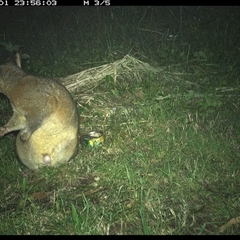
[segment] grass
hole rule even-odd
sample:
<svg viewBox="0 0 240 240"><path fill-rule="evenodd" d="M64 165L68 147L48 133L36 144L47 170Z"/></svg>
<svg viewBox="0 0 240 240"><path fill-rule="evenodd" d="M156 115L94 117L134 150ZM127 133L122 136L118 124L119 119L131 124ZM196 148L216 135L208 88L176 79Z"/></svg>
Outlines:
<svg viewBox="0 0 240 240"><path fill-rule="evenodd" d="M38 20L32 22L32 28L29 27L27 18L23 18L24 11L15 12L23 21L21 26L24 30L23 41L15 44L25 46L24 49L32 58L31 62L24 62L25 71L38 75L50 77L63 77L91 67L111 62L129 53L154 66L164 66L168 68L169 77L149 72L140 77L119 78L116 84L108 77L90 93L91 101L85 101L84 92L74 97L78 103L81 122L80 127L81 134L94 130L104 131L105 142L101 148L90 148L80 145L78 155L68 164L53 169L47 167L35 172L30 171L17 161L14 151L15 135L11 134L0 139L0 182L2 186L0 193L0 234L171 234L240 234L239 222L232 219L240 217L239 190L240 181L239 174L239 59L236 55L239 36L236 26L237 13L234 8L220 7L212 8L207 11L202 7L194 9L185 7L181 10L186 14L183 19L178 16L177 8L128 7L124 8L115 7L105 10L91 9L91 18L98 26L86 18L83 25L76 9L71 8L59 9L55 18L46 11L44 16L54 22L45 28ZM2 125L10 118L11 114L9 102L2 95L0 107ZM182 36L178 38L168 39L168 35L182 25ZM6 29L6 34L10 39L1 39L9 42L15 33ZM160 13L163 18L160 27L158 17ZM201 21L195 21L193 16L201 16ZM70 14L68 18L64 18L65 11ZM30 41L34 34L37 41ZM58 19L62 13L64 22ZM35 11L39 14L43 13L41 9ZM135 14L131 21L126 20ZM52 25L58 20L61 24ZM8 53L2 49L3 55Z"/></svg>

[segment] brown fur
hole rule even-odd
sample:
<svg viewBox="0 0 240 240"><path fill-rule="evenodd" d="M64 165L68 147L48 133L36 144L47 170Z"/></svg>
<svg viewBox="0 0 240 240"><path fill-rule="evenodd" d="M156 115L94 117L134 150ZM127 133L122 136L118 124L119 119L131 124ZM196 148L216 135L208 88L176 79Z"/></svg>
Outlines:
<svg viewBox="0 0 240 240"><path fill-rule="evenodd" d="M76 106L70 94L65 87L56 81L49 79L40 78L28 75L20 69L21 63L18 62L20 56L16 55L17 66L10 63L0 66L0 91L8 97L11 103L13 110L13 115L7 124L0 128L0 138L11 131L19 130L16 142L16 151L19 158L24 165L31 169L36 169L46 165L53 166L66 162L76 154L78 146L78 115Z"/></svg>

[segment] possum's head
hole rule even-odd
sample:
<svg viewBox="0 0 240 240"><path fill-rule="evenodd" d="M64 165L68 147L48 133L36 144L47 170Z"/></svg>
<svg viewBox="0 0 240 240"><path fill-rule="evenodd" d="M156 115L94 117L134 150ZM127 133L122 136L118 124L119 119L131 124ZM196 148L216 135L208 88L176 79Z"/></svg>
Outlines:
<svg viewBox="0 0 240 240"><path fill-rule="evenodd" d="M5 89L3 88L10 87L15 84L16 80L25 76L26 75L22 69L21 68L21 57L19 53L18 53L8 61L7 64L1 65L0 68L0 92L4 92Z"/></svg>

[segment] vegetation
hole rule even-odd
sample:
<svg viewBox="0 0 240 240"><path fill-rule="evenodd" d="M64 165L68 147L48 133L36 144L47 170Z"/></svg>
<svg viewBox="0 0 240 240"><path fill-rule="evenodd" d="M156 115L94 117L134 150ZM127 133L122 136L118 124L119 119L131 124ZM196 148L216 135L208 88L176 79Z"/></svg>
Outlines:
<svg viewBox="0 0 240 240"><path fill-rule="evenodd" d="M93 89L85 92L84 88L72 93L78 103L81 135L95 129L103 132L106 139L102 147L88 148L81 144L78 155L68 164L53 169L47 167L35 172L28 170L16 158L14 153L15 135L9 134L0 140L0 182L2 186L0 192L0 234L181 234L240 234L240 176L239 153L240 133L239 120L240 78L239 7L154 7L117 7L91 8L81 7L35 8L30 11L26 8L0 8L0 28L6 30L0 34L0 55L3 63L17 48L31 57L23 61L23 69L29 73L49 78L62 77L121 59L128 54L156 68L163 67L164 72L145 71L139 76L132 71L129 77L118 75L116 81L108 75ZM2 95L0 100L1 125L7 122L11 115L11 107L8 100Z"/></svg>

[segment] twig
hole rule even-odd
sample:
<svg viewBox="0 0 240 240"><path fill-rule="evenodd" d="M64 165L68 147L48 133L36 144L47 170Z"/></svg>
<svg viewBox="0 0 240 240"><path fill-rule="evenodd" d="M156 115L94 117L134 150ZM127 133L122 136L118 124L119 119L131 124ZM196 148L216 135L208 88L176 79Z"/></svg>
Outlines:
<svg viewBox="0 0 240 240"><path fill-rule="evenodd" d="M227 229L227 228L233 225L238 224L240 223L240 216L235 218L234 218L229 221L221 227L220 226L220 230L218 231L223 232Z"/></svg>

